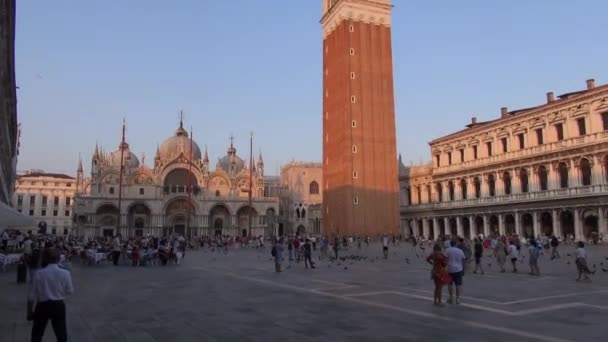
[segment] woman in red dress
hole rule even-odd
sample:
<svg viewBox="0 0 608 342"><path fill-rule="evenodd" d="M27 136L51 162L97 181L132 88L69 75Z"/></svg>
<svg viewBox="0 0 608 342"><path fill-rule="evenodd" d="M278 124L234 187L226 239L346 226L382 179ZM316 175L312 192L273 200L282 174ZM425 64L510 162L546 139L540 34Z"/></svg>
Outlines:
<svg viewBox="0 0 608 342"><path fill-rule="evenodd" d="M426 260L433 266L431 277L435 284L434 297L434 305L439 306L443 306L442 301L442 291L443 287L450 282L449 275L446 268L447 266L447 257L442 253L442 249L440 245L436 244L433 249L432 254L428 256Z"/></svg>

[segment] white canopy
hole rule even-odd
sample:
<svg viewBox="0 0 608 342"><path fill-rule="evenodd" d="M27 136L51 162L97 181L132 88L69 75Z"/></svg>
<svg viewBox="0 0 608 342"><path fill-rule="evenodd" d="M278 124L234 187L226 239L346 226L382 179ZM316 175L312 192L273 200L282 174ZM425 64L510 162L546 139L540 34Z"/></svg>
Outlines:
<svg viewBox="0 0 608 342"><path fill-rule="evenodd" d="M0 231L8 228L15 229L35 229L35 224L34 220L30 217L23 214L1 202L0 203Z"/></svg>

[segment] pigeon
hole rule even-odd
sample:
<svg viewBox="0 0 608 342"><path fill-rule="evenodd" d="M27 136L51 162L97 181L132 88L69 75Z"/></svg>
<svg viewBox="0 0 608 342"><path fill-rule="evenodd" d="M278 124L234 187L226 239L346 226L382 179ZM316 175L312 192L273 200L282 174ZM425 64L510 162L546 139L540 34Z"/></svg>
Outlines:
<svg viewBox="0 0 608 342"><path fill-rule="evenodd" d="M608 269L602 268L603 273L604 272L608 272Z"/></svg>
<svg viewBox="0 0 608 342"><path fill-rule="evenodd" d="M569 265L572 263L569 261L568 260L566 264Z"/></svg>

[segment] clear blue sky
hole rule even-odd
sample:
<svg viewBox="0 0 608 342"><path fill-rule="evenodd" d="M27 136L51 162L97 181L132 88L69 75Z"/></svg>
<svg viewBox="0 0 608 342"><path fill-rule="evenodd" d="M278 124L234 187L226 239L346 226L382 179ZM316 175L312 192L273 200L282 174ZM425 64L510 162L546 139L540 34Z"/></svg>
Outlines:
<svg viewBox="0 0 608 342"><path fill-rule="evenodd" d="M231 132L236 136L238 154L247 159L249 130L255 131L255 152L262 148L268 174L276 173L276 166L292 159L321 161L322 76L321 65L321 0L132 0L126 1L18 0L16 57L20 120L23 129L19 169L40 168L50 171L74 173L80 152L87 168L96 140L108 150L117 149L123 116L128 122L128 142L139 157L143 151L150 165L157 145L173 134L178 124L177 113L180 108L186 112L186 125L194 127L195 139L201 147L208 146L212 163L225 154ZM512 109L543 103L546 91L561 93L584 88L586 78L595 78L597 83L608 82L606 27L607 2L602 0L525 0L503 1L473 0L394 0L393 41L398 148L405 161L429 160L429 140L462 128L474 114L481 120L495 118L503 105Z"/></svg>

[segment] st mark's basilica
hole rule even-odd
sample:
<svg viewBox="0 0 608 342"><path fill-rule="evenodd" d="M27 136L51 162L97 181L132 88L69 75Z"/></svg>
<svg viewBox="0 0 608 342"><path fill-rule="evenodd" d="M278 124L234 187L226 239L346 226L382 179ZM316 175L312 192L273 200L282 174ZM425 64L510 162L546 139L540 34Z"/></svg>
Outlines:
<svg viewBox="0 0 608 342"><path fill-rule="evenodd" d="M172 136L159 145L155 154L153 168L149 167L140 161L124 139L114 152L106 152L97 145L92 155L90 177L85 177L81 160L79 160L74 211L75 223L79 235L90 236L121 234L127 236L150 234L160 236L174 233L190 236L213 236L217 235L248 236L271 235L276 233L279 197L267 197L265 192L264 165L261 153L253 165L238 156L232 140L225 155L219 159L213 169L210 164L207 148L203 154L196 142L192 141L180 120L179 126ZM121 158L123 166L121 186ZM250 188L252 193L249 199Z"/></svg>

